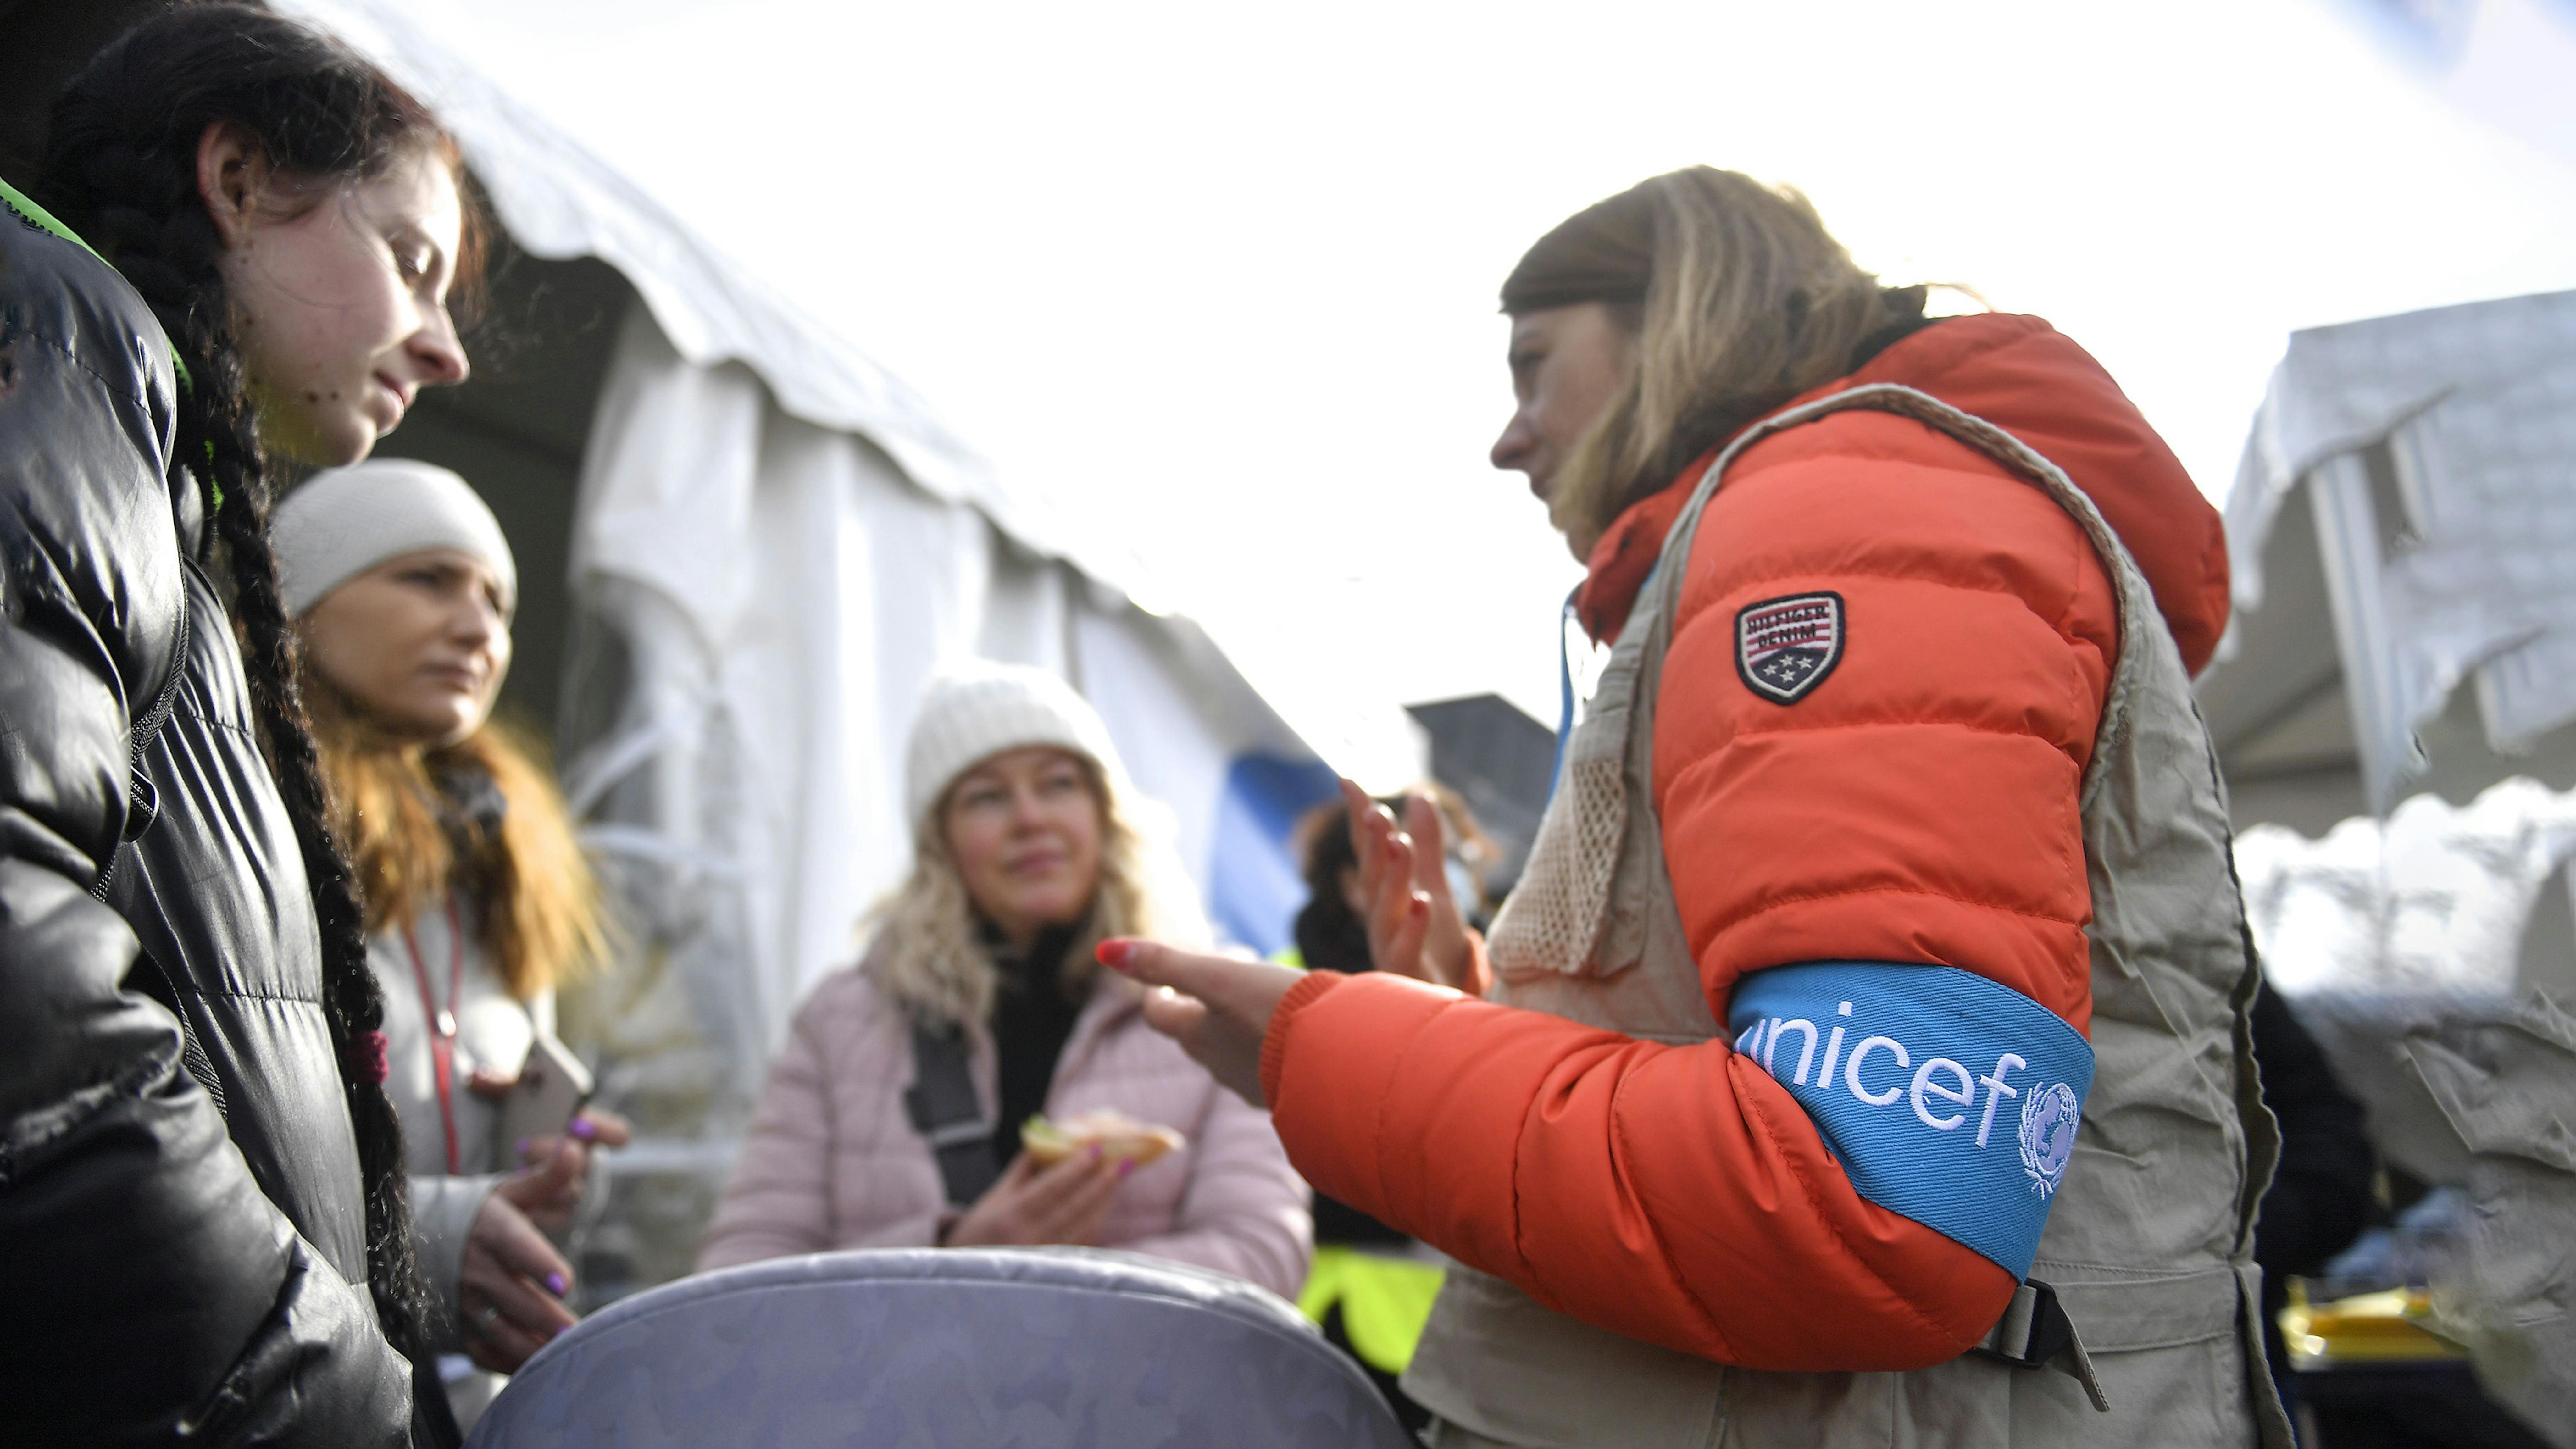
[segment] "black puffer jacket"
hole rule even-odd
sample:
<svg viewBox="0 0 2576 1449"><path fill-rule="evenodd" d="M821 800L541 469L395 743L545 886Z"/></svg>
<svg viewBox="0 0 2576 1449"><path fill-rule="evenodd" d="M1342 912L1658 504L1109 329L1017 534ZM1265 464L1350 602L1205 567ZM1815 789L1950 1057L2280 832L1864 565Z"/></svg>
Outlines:
<svg viewBox="0 0 2576 1449"><path fill-rule="evenodd" d="M0 207L0 1442L398 1445L408 1441L411 1367L383 1339L365 1286L364 1211L353 1135L321 1002L319 939L291 825L260 756L239 655L219 601L191 556L203 531L193 485L172 486L173 370L167 342L139 296L89 253Z"/></svg>

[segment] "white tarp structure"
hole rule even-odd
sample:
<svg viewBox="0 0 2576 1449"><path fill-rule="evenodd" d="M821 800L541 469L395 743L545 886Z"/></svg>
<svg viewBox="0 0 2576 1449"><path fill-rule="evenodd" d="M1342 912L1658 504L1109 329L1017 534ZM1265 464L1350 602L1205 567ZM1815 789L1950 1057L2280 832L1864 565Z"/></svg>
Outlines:
<svg viewBox="0 0 2576 1449"><path fill-rule="evenodd" d="M2295 488L2306 485L2367 801L2384 814L2425 765L2414 739L2464 680L2473 680L2489 749L2521 754L2576 715L2576 505L2576 292L2471 304L2296 333L2274 376L2226 508L2237 610L2257 617L2267 604L2266 547Z"/></svg>
<svg viewBox="0 0 2576 1449"><path fill-rule="evenodd" d="M852 958L859 908L902 876L912 853L901 780L905 736L920 689L942 662L973 655L1042 665L1077 681L1100 707L1142 791L1172 807L1185 859L1200 867L1221 924L1267 948L1298 884L1276 854L1247 849L1240 814L1267 802L1250 761L1267 761L1315 797L1331 779L1189 624L1148 614L1067 563L1031 552L973 507L920 490L869 439L795 416L743 365L700 366L681 356L652 317L638 311L617 343L585 467L572 564L578 595L624 655L624 717L566 764L567 791L600 846L651 883L628 893L657 918L649 936L679 951L698 1014L749 1091L796 1002L819 974ZM1276 888L1265 896L1245 864L1266 865Z"/></svg>
<svg viewBox="0 0 2576 1449"><path fill-rule="evenodd" d="M2316 841L2279 826L2256 826L2238 835L2236 857L2251 926L2266 966L2267 986L2288 998L2366 1110L2371 1140L2385 1160L2423 1182L2457 1189L2466 1206L2430 1277L2436 1328L2469 1348L2487 1389L2560 1445L2576 1444L2576 1318L2568 1299L2576 1278L2576 1021L2568 936L2555 932L2545 953L2532 950L2534 916L2569 906L2548 888L2576 848L2576 797L2521 778L2496 784L2463 809L2426 794L2402 802L2386 821L2356 816Z"/></svg>
<svg viewBox="0 0 2576 1449"><path fill-rule="evenodd" d="M2567 867L2576 847L2576 625L2576 293L2472 304L2297 333L2273 379L2226 510L2237 610L2226 646L2198 687L2238 808L2237 864L2269 984L2295 1005L2367 1112L2372 1142L2391 1165L2465 1195L2461 1229L2431 1277L2437 1327L2469 1347L2486 1388L2559 1444L2576 1445L2576 1055L2576 931L2571 931Z"/></svg>
<svg viewBox="0 0 2576 1449"><path fill-rule="evenodd" d="M2566 903L2544 899L2544 890L2576 848L2576 792L2558 793L2525 778L2495 784L2467 807L2455 807L2433 795L2417 795L2400 804L2386 821L2354 816L2315 841L2279 825L2258 824L2237 833L2235 856L2248 914L2270 986L2294 997L2320 990L2510 997L2524 975L2549 975L2551 963L2523 962L2523 942L2539 907Z"/></svg>
<svg viewBox="0 0 2576 1449"><path fill-rule="evenodd" d="M695 1174L703 1203L791 1013L815 978L853 959L861 911L908 869L912 840L901 808L903 743L920 690L941 663L970 654L1036 664L1066 675L1098 705L1141 790L1164 803L1220 931L1259 950L1279 946L1304 890L1284 846L1294 815L1331 791L1330 772L1192 624L1131 602L1128 561L1084 532L1077 513L1041 492L1006 487L897 379L722 262L670 211L565 138L407 20L394 0L289 0L281 7L328 28L377 60L442 116L514 243L540 258L598 257L624 275L641 299L617 332L583 458L570 561L577 622L567 691L609 691L618 702L602 731L566 742L565 787L625 909L626 959L588 1015L606 1060L602 1092L644 1120L647 1137L618 1157L617 1171ZM683 1266L693 1224L677 1220L642 1275L648 1281Z"/></svg>

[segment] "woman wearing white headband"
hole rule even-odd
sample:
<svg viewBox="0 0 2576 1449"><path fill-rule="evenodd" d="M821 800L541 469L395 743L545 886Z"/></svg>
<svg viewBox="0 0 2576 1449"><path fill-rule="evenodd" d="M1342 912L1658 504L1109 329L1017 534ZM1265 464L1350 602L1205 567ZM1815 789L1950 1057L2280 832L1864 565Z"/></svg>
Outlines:
<svg viewBox="0 0 2576 1449"><path fill-rule="evenodd" d="M510 660L517 575L507 542L491 512L456 473L417 461L384 458L319 474L278 506L272 529L285 601L303 643L302 677L339 830L364 886L371 963L385 995L390 1094L403 1121L420 1262L448 1311L439 1345L490 1371L509 1372L574 1318L564 1305L572 1270L545 1235L569 1229L594 1146L625 1142L626 1125L604 1112L576 1116L566 1137L501 1142L499 1105L540 1036L553 1033L553 984L595 957L601 943L596 891L555 788L490 713ZM449 1358L450 1400L469 1426L498 1383Z"/></svg>

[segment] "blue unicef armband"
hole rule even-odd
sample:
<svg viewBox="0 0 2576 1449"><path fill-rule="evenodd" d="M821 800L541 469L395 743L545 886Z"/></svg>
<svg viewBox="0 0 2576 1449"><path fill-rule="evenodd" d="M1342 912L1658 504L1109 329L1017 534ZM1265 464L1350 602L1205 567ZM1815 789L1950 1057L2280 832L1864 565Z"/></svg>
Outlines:
<svg viewBox="0 0 2576 1449"><path fill-rule="evenodd" d="M2023 1278L2027 1275L2053 1199L2071 1159L2095 1060L2088 1042L2062 1019L2022 994L1958 968L1870 963L1820 963L1771 968L1743 978L1727 1013L1737 1051L1752 1057L1800 1103L1862 1197L1942 1233Z"/></svg>

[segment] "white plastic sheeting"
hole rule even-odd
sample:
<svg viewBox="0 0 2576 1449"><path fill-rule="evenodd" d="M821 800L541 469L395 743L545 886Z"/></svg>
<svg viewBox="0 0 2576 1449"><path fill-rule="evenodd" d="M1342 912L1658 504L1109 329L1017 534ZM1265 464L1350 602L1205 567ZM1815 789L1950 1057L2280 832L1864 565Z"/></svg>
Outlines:
<svg viewBox="0 0 2576 1449"><path fill-rule="evenodd" d="M2250 928L2265 965L2266 987L2288 997L2328 1049L2347 1088L2370 1107L2372 1139L2390 1159L2429 1183L2459 1182L2469 1161L2461 1135L2402 1062L2409 1033L2495 1018L2530 989L2564 980L2566 962L2540 962L2536 980L2524 980L2525 937L2542 908L2570 909L2542 896L2576 848L2576 791L2561 795L2526 778L2494 785L2465 808L2422 794L2402 803L2386 821L2356 816L2313 841L2279 825L2257 825L2237 835L2235 856Z"/></svg>
<svg viewBox="0 0 2576 1449"><path fill-rule="evenodd" d="M2429 1267L2437 1327L2469 1348L2484 1385L2560 1445L2576 1446L2576 1182L2576 1023L2563 990L2568 962L2536 962L2525 938L2539 911L2569 909L2543 895L2576 851L2576 796L2518 778L2493 786L2464 808L2426 794L2404 801L2386 819L2347 819L2320 841L2268 824L2240 833L2235 852L2251 927L2264 958L2269 988L2282 991L2317 1038L2346 1088L2364 1103L2372 1143L2388 1161L2426 1182L2459 1187L2468 1203L2461 1231Z"/></svg>
<svg viewBox="0 0 2576 1449"><path fill-rule="evenodd" d="M2576 793L2560 794L2526 778L2493 785L2466 808L2423 794L2401 803L2385 822L2362 816L2342 822L2322 840L2311 840L2279 825L2257 825L2238 834L2235 850L2249 919L2271 987L2295 998L2317 991L2447 994L2500 999L2514 992L2523 936L2551 874L2576 850Z"/></svg>
<svg viewBox="0 0 2576 1449"><path fill-rule="evenodd" d="M2278 511L2300 480L2309 480L2368 798L2384 813L2417 769L2412 736L2463 679L2474 677L2490 746L2512 753L2576 716L2576 549L2576 292L2464 305L2295 333L2257 420L2226 509L2237 609L2251 612L2263 604L2262 549ZM2395 498L2375 497L2366 450L2385 445Z"/></svg>
<svg viewBox="0 0 2576 1449"><path fill-rule="evenodd" d="M2404 1066L2421 1083L2469 1152L2461 1237L2430 1284L2438 1329L2468 1347L2482 1383L2559 1449L2576 1449L2576 1259L2576 1017L2540 997L2487 1019L2453 1019L2406 1037Z"/></svg>

